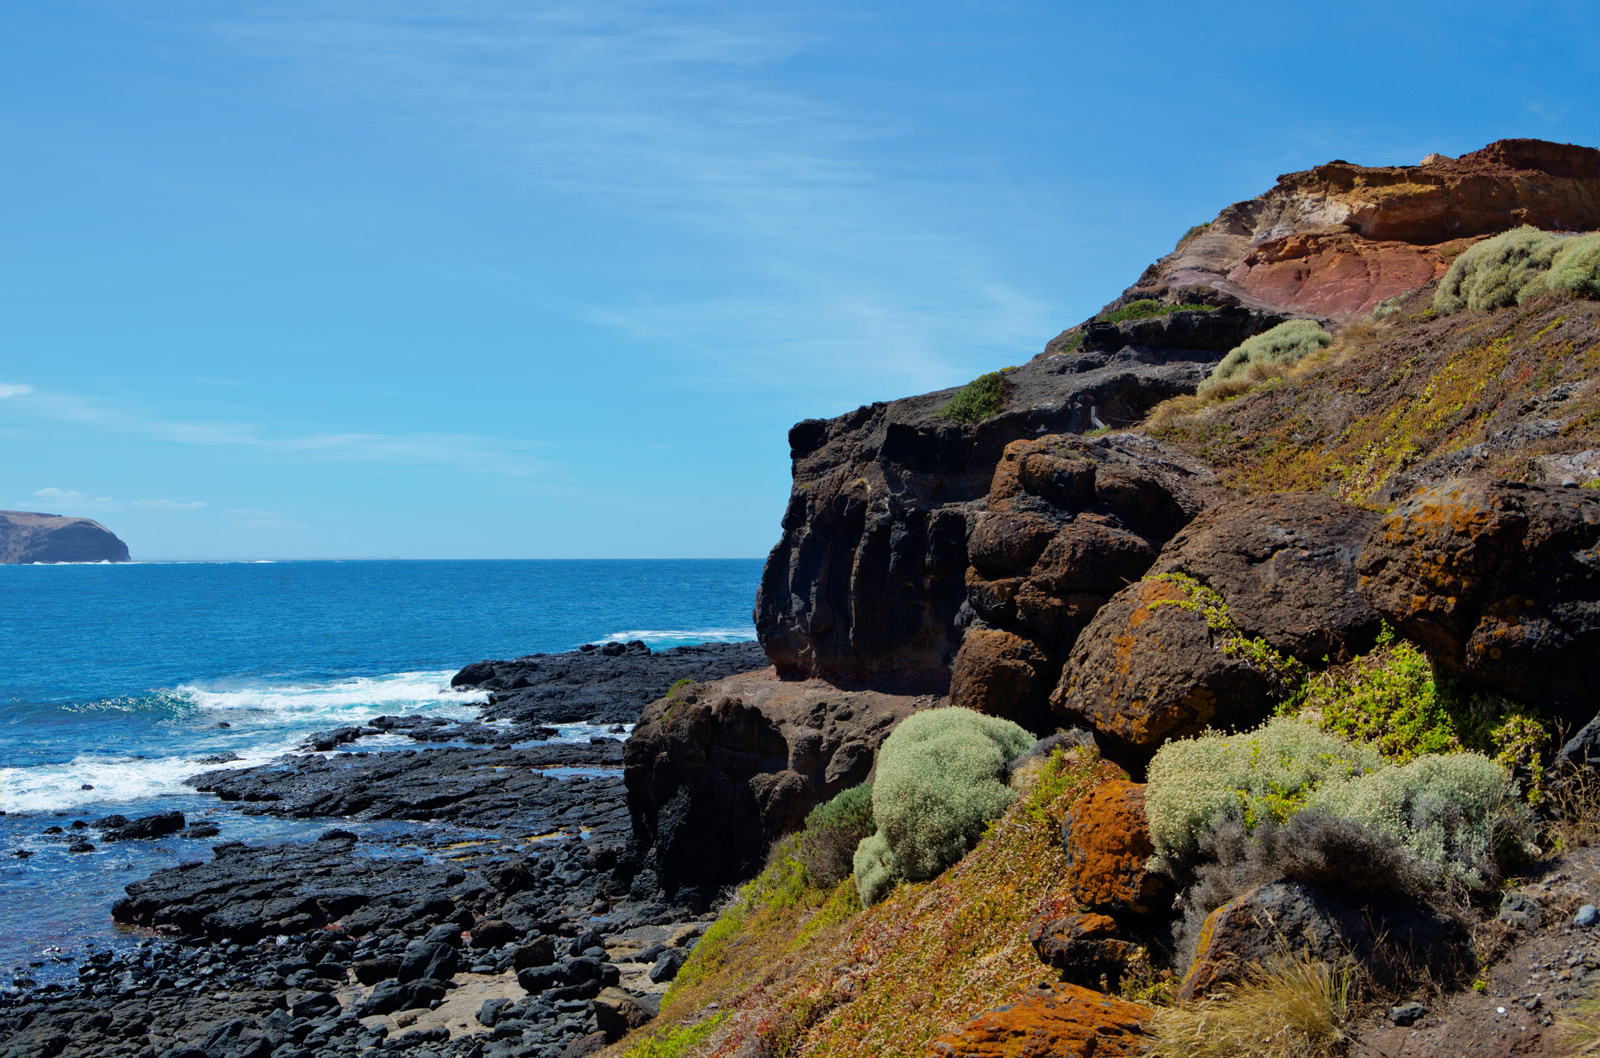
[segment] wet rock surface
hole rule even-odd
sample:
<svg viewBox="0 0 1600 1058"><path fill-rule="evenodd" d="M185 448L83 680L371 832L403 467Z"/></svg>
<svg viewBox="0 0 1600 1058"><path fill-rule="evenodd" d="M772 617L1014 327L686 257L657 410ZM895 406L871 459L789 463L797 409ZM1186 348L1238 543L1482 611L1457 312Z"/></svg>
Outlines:
<svg viewBox="0 0 1600 1058"><path fill-rule="evenodd" d="M452 680L452 688L482 688L491 692L481 718L492 721L510 721L513 726L526 728L578 722L634 724L643 706L665 695L672 684L681 679L704 681L765 667L768 663L759 645L753 642L699 644L654 651L641 641L625 643L588 644L580 650L554 654L537 654L504 661L481 661L463 668Z"/></svg>
<svg viewBox="0 0 1600 1058"><path fill-rule="evenodd" d="M599 736L587 743L528 742L289 756L259 767L207 772L190 783L246 814L330 820L320 839L253 846L235 842L215 846L211 860L182 863L130 884L111 912L117 921L147 934L132 950L99 950L80 961L76 982L38 983L20 968L0 994L0 1056L168 1058L280 1058L387 1053L468 1058L575 1053L647 1018L706 923L665 901L649 875L617 874L630 834L619 739ZM338 745L397 731L475 731L528 731L558 716L625 724L638 720L639 705L687 674L744 665L753 649L738 644L655 654L634 648L488 664L488 679L523 679L521 707L504 722L375 719ZM140 818L106 817L92 824L106 841L203 831L169 812ZM363 823L363 837L339 826L341 820ZM581 686L584 673L598 674L599 689ZM621 697L602 709L587 705L608 696Z"/></svg>

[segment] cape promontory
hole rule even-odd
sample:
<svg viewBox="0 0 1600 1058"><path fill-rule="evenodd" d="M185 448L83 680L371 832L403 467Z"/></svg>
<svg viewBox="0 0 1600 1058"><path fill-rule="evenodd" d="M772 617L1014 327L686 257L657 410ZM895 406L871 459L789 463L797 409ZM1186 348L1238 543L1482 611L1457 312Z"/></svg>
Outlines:
<svg viewBox="0 0 1600 1058"><path fill-rule="evenodd" d="M0 564L56 563L61 562L121 562L130 560L129 548L122 540L98 522L89 519L34 512L0 511Z"/></svg>

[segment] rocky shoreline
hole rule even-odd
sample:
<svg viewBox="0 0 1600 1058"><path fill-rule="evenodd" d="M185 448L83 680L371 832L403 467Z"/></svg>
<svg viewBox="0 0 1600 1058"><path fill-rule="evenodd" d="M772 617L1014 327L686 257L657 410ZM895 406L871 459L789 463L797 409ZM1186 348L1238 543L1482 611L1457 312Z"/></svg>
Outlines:
<svg viewBox="0 0 1600 1058"><path fill-rule="evenodd" d="M712 680L765 665L756 644L710 644L652 652L641 642L469 665L453 683L492 692L479 721L387 717L311 737L307 750L258 767L205 772L189 782L245 814L329 821L317 840L268 844L218 843L210 860L180 864L133 883L110 912L118 923L150 932L130 953L95 952L79 964L77 983L29 987L26 972L0 996L0 1056L134 1056L154 1058L261 1058L403 1052L417 1056L575 1055L588 1053L648 1017L704 923L625 866L631 830L622 777L623 737L643 708L680 681ZM131 839L184 826L163 816L129 821L110 817L79 827L87 840ZM549 742L553 723L610 724L611 732L582 745ZM418 749L363 752L362 739L400 733L419 743ZM404 821L373 840L338 825L345 822Z"/></svg>

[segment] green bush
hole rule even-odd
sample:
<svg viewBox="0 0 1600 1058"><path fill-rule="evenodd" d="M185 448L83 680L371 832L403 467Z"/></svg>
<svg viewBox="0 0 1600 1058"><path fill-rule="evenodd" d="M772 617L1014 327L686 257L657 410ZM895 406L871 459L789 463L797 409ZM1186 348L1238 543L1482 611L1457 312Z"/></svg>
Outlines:
<svg viewBox="0 0 1600 1058"><path fill-rule="evenodd" d="M1156 856L1180 865L1197 860L1201 835L1226 819L1238 819L1249 833L1264 824L1281 825L1302 811L1313 810L1388 834L1445 879L1477 887L1493 880L1495 856L1505 844L1517 845L1531 836L1532 817L1525 804L1509 794L1509 774L1500 765L1476 753L1426 754L1399 766L1385 759L1374 748L1349 743L1301 721L1278 717L1254 732L1229 736L1214 734L1163 745L1149 766L1146 805Z"/></svg>
<svg viewBox="0 0 1600 1058"><path fill-rule="evenodd" d="M1294 364L1306 355L1331 344L1332 338L1317 321L1298 319L1287 321L1246 340L1227 354L1199 388L1198 393L1204 395L1221 384L1244 376L1251 367L1286 366Z"/></svg>
<svg viewBox="0 0 1600 1058"><path fill-rule="evenodd" d="M843 791L827 802L814 808L807 817L804 827L794 838L792 853L805 870L810 884L820 888L831 888L852 872L854 850L863 839L874 832L875 826L871 803L872 783L864 783Z"/></svg>
<svg viewBox="0 0 1600 1058"><path fill-rule="evenodd" d="M1164 306L1156 299L1139 299L1098 317L1098 321L1113 323L1173 314L1177 312L1196 311L1208 312L1215 311L1216 306L1195 303Z"/></svg>
<svg viewBox="0 0 1600 1058"><path fill-rule="evenodd" d="M1527 225L1475 244L1458 257L1441 280L1434 299L1434 307L1439 314L1450 314L1465 309L1482 312L1525 302L1556 288L1584 297L1600 297L1600 234L1577 237L1545 232Z"/></svg>
<svg viewBox="0 0 1600 1058"><path fill-rule="evenodd" d="M914 882L932 878L964 856L980 839L988 822L1000 816L1016 796L1006 782L1008 761L1028 750L1036 739L1015 723L953 706L915 713L898 726L880 748L871 799L878 832L861 843L854 857L855 878L864 906L882 897L901 876Z"/></svg>
<svg viewBox="0 0 1600 1058"><path fill-rule="evenodd" d="M980 376L964 386L939 409L937 416L959 422L974 423L994 416L1003 409L1005 397L1005 383L1001 372L991 372Z"/></svg>

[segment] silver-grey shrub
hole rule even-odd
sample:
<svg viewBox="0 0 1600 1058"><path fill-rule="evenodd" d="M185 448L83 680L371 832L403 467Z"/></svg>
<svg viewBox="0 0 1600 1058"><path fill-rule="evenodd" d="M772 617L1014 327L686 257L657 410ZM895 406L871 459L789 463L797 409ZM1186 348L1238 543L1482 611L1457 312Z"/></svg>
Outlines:
<svg viewBox="0 0 1600 1058"><path fill-rule="evenodd" d="M1308 354L1331 345L1332 338L1320 324L1313 320L1299 319L1287 321L1246 340L1227 354L1200 387L1198 392L1202 396L1223 383L1245 376L1251 367L1286 366L1293 364Z"/></svg>
<svg viewBox="0 0 1600 1058"><path fill-rule="evenodd" d="M1007 762L1028 750L1036 739L1015 723L962 708L942 708L915 713L900 724L880 748L872 794L872 809L879 831L858 845L853 864L858 890L865 906L881 898L901 877L915 882L932 878L964 856L977 843L989 821L1001 815L1017 795L1007 784Z"/></svg>
<svg viewBox="0 0 1600 1058"><path fill-rule="evenodd" d="M1277 718L1256 731L1237 735L1208 734L1197 739L1168 743L1158 751L1149 768L1146 806L1156 855L1174 864L1192 863L1198 857L1201 834L1227 820L1238 820L1249 832L1264 824L1280 824L1307 810L1356 823L1394 838L1405 850L1435 871L1439 879L1478 888L1493 881L1496 846L1504 837L1521 843L1531 834L1531 814L1509 789L1509 775L1503 768L1479 754L1426 755L1398 767L1367 747L1354 745L1297 720Z"/></svg>
<svg viewBox="0 0 1600 1058"><path fill-rule="evenodd" d="M1542 231L1530 226L1523 226L1475 244L1456 258L1441 281L1434 297L1434 309L1444 316L1465 309L1482 312L1526 302L1555 288L1586 297L1600 297L1600 235L1570 236Z"/></svg>

